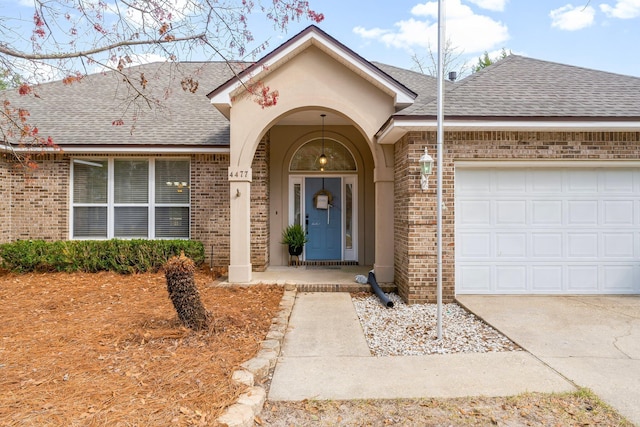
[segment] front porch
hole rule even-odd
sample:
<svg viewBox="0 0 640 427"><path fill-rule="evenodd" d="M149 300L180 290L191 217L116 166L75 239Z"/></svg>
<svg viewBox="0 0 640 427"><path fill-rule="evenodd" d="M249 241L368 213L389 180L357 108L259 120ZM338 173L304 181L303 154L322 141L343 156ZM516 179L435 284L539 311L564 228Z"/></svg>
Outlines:
<svg viewBox="0 0 640 427"><path fill-rule="evenodd" d="M236 286L248 286L262 284L293 285L301 292L371 292L370 284L359 284L354 280L357 275L367 276L372 267L359 265L302 265L300 266L271 266L262 272L253 272L251 281L247 283L232 283ZM384 292L396 292L395 283L378 283ZM215 282L215 286L230 286L228 278L224 277Z"/></svg>

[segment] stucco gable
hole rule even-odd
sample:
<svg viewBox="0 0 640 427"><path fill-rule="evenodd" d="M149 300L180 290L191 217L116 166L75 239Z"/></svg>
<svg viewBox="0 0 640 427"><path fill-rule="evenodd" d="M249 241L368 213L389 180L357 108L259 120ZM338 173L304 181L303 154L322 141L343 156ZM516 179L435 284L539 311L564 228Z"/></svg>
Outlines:
<svg viewBox="0 0 640 427"><path fill-rule="evenodd" d="M412 104L417 95L412 91L376 66L363 58L315 26L310 26L249 67L214 90L208 96L212 102L227 118L235 96L253 82L261 80L312 46L317 48L393 98L396 110L400 110Z"/></svg>

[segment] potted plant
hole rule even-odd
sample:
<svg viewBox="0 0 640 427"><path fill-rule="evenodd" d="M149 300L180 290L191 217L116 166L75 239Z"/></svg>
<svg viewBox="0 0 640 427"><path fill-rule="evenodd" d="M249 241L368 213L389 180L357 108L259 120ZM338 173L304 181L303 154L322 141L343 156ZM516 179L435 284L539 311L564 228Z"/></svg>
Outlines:
<svg viewBox="0 0 640 427"><path fill-rule="evenodd" d="M290 225L283 230L281 243L288 245L289 253L290 255L299 256L302 252L304 244L308 241L305 231L300 224L294 224Z"/></svg>

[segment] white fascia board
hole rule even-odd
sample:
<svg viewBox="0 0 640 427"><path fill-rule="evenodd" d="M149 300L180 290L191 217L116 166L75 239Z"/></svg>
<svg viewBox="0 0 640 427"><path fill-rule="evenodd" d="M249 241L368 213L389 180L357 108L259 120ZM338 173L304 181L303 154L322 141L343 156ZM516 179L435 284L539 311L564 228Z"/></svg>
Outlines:
<svg viewBox="0 0 640 427"><path fill-rule="evenodd" d="M476 120L445 120L443 124L445 130L503 130L526 131L640 131L640 121L616 121L596 120L592 121L580 120L555 121L499 120L494 121ZM385 128L378 132L377 141L381 144L393 144L407 132L425 130L433 131L437 129L437 120L396 120L392 119Z"/></svg>
<svg viewBox="0 0 640 427"><path fill-rule="evenodd" d="M232 98L231 94L251 80L254 79L265 70L267 71L283 60L310 44L316 43L322 49L330 51L351 67L357 69L359 73L365 75L390 91L395 94L395 101L396 105L405 107L414 103L414 96L408 92L403 90L378 74L371 71L371 69L344 50L338 47L328 39L322 35L315 32L309 32L275 55L262 63L256 65L254 70L245 74L241 80L229 85L226 89L210 99L211 104L232 107Z"/></svg>
<svg viewBox="0 0 640 427"><path fill-rule="evenodd" d="M516 159L488 160L478 159L476 160L469 160L455 161L454 164L457 169L511 168L522 168L526 167L549 168L553 167L576 168L613 168L617 167L626 168L640 168L640 160L618 160L614 159L610 160L595 159L589 160L546 160Z"/></svg>
<svg viewBox="0 0 640 427"><path fill-rule="evenodd" d="M226 154L230 153L230 147L137 147L133 146L129 147L117 147L87 146L65 147L63 146L59 149L48 147L38 148L16 147L12 147L2 144L0 147L0 151L26 153L24 152L45 153L82 154L98 153L103 154L142 154L146 155L161 154Z"/></svg>

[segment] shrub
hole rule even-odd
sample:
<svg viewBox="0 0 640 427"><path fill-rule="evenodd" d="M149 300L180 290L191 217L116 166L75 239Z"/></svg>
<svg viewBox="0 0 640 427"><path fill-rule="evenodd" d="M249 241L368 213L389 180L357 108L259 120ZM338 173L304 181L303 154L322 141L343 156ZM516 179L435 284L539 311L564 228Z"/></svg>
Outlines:
<svg viewBox="0 0 640 427"><path fill-rule="evenodd" d="M127 240L114 239L110 240L78 240L47 242L40 240L24 240L0 245L0 267L15 272L43 272L58 271L73 272L77 271L86 272L111 271L122 273L156 272L161 269L168 259L183 252L197 265L201 265L204 261L204 247L201 242L186 240L145 240L141 239Z"/></svg>
<svg viewBox="0 0 640 427"><path fill-rule="evenodd" d="M183 325L196 331L204 329L210 324L210 316L202 304L198 290L195 284L194 274L195 266L193 261L181 253L181 255L172 257L166 264L164 268L169 296L178 314L178 316Z"/></svg>

